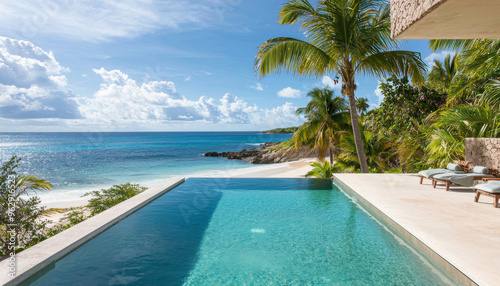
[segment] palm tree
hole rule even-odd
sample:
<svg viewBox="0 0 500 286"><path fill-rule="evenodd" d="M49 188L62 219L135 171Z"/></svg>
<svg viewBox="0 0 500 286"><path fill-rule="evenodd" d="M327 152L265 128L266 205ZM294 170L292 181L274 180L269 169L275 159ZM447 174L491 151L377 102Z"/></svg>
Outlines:
<svg viewBox="0 0 500 286"><path fill-rule="evenodd" d="M495 84L494 80L500 79L500 40L486 39L476 39L474 40L430 40L430 46L434 51L442 49L451 49L460 52L457 60L460 67L460 71L453 82L453 88L449 90L449 95L448 106L455 106L464 103L473 104L476 99L486 91L491 88L495 89Z"/></svg>
<svg viewBox="0 0 500 286"><path fill-rule="evenodd" d="M380 134L375 134L369 131L364 131L364 125L361 125L361 129L363 130L362 137L369 167L380 172L389 169L389 163L395 155L392 149L394 144L389 140L385 138ZM340 167L356 169L360 165L356 159L355 139L351 132L342 134L340 146L343 152L341 154L337 159Z"/></svg>
<svg viewBox="0 0 500 286"><path fill-rule="evenodd" d="M473 40L430 40L430 46L433 51L444 49L461 50L459 60L462 64L464 68L463 71L470 77L483 77L498 73L498 71L500 60L500 40L496 39L477 39Z"/></svg>
<svg viewBox="0 0 500 286"><path fill-rule="evenodd" d="M490 84L487 86L485 91L479 99L478 102L481 105L488 105L494 108L500 109L500 81L498 80L492 80Z"/></svg>
<svg viewBox="0 0 500 286"><path fill-rule="evenodd" d="M355 140L357 153L362 172L367 173L368 168L359 126L358 116L355 104L355 76L359 73L381 77L390 74L400 75L405 72L415 81L423 81L423 74L425 70L425 64L421 59L419 53L395 50L399 44L390 38L390 11L388 3L383 0L350 0L320 1L316 9L306 0L291 0L282 7L279 16L279 23L291 25L299 21L307 40L284 37L273 38L261 45L255 61L256 72L263 76L281 70L288 71L298 75L315 76L323 75L329 72L337 72L343 80L342 94L348 96L352 128Z"/></svg>
<svg viewBox="0 0 500 286"><path fill-rule="evenodd" d="M43 191L45 190L50 191L52 187L52 184L48 181L44 179L42 179L32 175L23 175L16 177L14 185L15 185L16 192L16 196L14 197L18 198L21 194L25 193L30 190L35 192L38 191Z"/></svg>
<svg viewBox="0 0 500 286"><path fill-rule="evenodd" d="M315 88L306 95L312 99L305 108L300 108L296 110L297 115L304 114L307 120L294 134L292 138L296 148L304 143L314 139L314 148L319 148L319 159L324 159L327 150L329 150L330 158L330 163L333 164L333 147L338 143L340 131L345 130L347 114L348 109L345 100L339 97L334 97L334 92L327 88L323 89Z"/></svg>
<svg viewBox="0 0 500 286"><path fill-rule="evenodd" d="M11 195L10 191L14 188L14 197L17 199L20 195L29 191L34 191L51 190L52 184L48 181L44 179L39 178L33 175L19 175L16 171L20 164L21 158L16 156L12 156L9 161L5 162L0 169L0 198L4 199ZM15 178L14 179L13 184L13 188L6 188L12 183L9 183L11 177Z"/></svg>
<svg viewBox="0 0 500 286"><path fill-rule="evenodd" d="M437 120L433 125L434 130L431 136L430 143L425 149L428 154L428 164L435 166L443 166L448 162L455 160L463 160L464 156L464 138L471 137L475 138L484 137L496 138L500 137L500 113L497 108L493 108L489 106L472 106L466 105L446 109L440 112Z"/></svg>
<svg viewBox="0 0 500 286"><path fill-rule="evenodd" d="M356 109L361 112L360 113L360 114L362 118L368 109L369 108L368 99L363 97L361 97L356 99Z"/></svg>
<svg viewBox="0 0 500 286"><path fill-rule="evenodd" d="M458 72L458 54L454 54L452 58L450 54L448 54L443 62L436 60L434 61L434 65L428 75L427 79L432 83L446 90L450 88L452 82L455 76Z"/></svg>
<svg viewBox="0 0 500 286"><path fill-rule="evenodd" d="M306 178L310 177L325 178L332 178L333 176L333 171L332 167L328 161L324 161L323 163L319 162L315 162L310 165L314 168L306 174Z"/></svg>

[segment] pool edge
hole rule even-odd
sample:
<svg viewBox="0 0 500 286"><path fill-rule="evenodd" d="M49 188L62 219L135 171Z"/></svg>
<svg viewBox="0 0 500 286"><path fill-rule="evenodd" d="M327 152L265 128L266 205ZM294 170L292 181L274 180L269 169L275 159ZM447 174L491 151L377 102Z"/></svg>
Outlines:
<svg viewBox="0 0 500 286"><path fill-rule="evenodd" d="M157 185L99 214L84 221L17 254L16 255L16 275L13 279L7 275L7 270L10 262L6 259L0 262L1 273L5 271L5 275L0 276L0 285L16 285L27 279L52 263L56 261L87 242L130 215L181 184L185 182L185 178L172 178Z"/></svg>
<svg viewBox="0 0 500 286"><path fill-rule="evenodd" d="M416 250L422 253L430 259L454 278L464 285L469 286L478 286L478 284L459 269L448 261L427 245L415 236L409 231L404 228L378 208L355 191L340 179L336 177L332 180L343 188L341 189L353 197L372 215L386 224L398 233L405 241L410 243L413 246L417 248Z"/></svg>

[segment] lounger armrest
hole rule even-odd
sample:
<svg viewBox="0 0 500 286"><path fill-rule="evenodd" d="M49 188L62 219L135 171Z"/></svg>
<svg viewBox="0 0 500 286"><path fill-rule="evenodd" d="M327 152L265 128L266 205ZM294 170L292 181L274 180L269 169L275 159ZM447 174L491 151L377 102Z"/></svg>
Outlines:
<svg viewBox="0 0 500 286"><path fill-rule="evenodd" d="M491 180L496 181L500 181L500 178L483 178L483 182L484 180L486 182Z"/></svg>

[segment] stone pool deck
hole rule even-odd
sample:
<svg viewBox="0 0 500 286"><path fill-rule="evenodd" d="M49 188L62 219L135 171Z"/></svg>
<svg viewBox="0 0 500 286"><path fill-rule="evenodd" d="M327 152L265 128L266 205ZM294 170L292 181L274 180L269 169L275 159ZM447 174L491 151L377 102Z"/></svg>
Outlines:
<svg viewBox="0 0 500 286"><path fill-rule="evenodd" d="M481 196L478 203L474 203L474 193L472 189L452 186L447 193L442 184L438 184L436 189L432 188L430 180L424 180L423 184L419 185L419 178L414 175L388 174L336 174L335 178L341 185L348 186L348 192L359 200L365 206L405 236L430 257L466 285L500 285L500 208L493 208L493 198Z"/></svg>

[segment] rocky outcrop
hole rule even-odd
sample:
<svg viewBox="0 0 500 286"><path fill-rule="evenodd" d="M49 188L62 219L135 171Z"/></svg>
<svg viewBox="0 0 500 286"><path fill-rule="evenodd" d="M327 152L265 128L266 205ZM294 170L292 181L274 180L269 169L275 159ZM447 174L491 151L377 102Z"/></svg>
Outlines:
<svg viewBox="0 0 500 286"><path fill-rule="evenodd" d="M237 152L208 152L203 155L207 157L221 157L238 160L244 160L254 164L261 164L278 163L294 161L304 158L310 158L317 157L318 153L317 150L312 150L307 146L303 146L296 149L294 148L284 147L280 146L280 142L267 142L262 144L262 147L253 149L247 149Z"/></svg>

